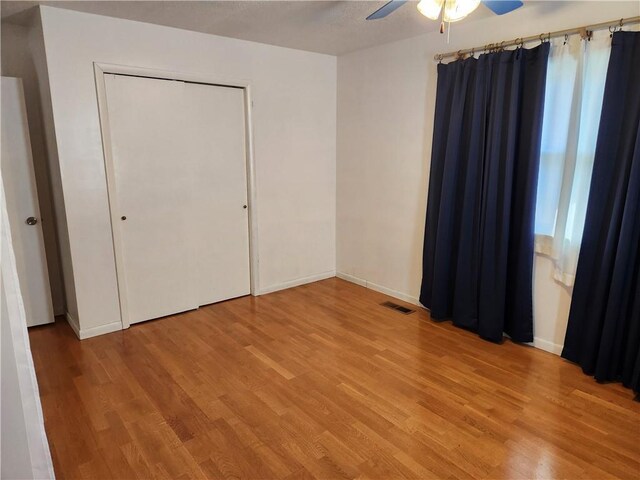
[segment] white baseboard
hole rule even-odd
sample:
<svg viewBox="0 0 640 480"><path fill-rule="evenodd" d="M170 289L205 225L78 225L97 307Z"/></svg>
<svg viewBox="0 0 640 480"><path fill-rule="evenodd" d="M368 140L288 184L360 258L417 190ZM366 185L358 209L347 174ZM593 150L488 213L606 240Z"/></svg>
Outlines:
<svg viewBox="0 0 640 480"><path fill-rule="evenodd" d="M421 306L417 298L387 287L341 272L329 271L323 273L309 276L277 284L261 289L258 295L262 295L298 286L334 277L337 277L344 280L387 295L417 306ZM78 338L81 340L104 334L111 333L115 331L122 330L122 323L116 322L87 329L81 329L77 320L68 312L65 313L66 319ZM558 355L562 352L563 346L535 336L532 345L536 348Z"/></svg>
<svg viewBox="0 0 640 480"><path fill-rule="evenodd" d="M560 355L564 345L556 344L538 337L534 337L533 346L539 349L552 353L556 355Z"/></svg>
<svg viewBox="0 0 640 480"><path fill-rule="evenodd" d="M266 287L259 290L258 295L262 295L286 289L326 279L335 277L337 273L333 270L331 271L325 272L284 282Z"/></svg>
<svg viewBox="0 0 640 480"><path fill-rule="evenodd" d="M420 303L418 298L411 296L384 286L379 285L368 281L366 287L379 292L404 301L420 307Z"/></svg>
<svg viewBox="0 0 640 480"><path fill-rule="evenodd" d="M66 312L66 317L67 321L78 338L81 340L117 331L122 330L122 322L115 322L86 329L81 329L78 320L68 312Z"/></svg>
<svg viewBox="0 0 640 480"><path fill-rule="evenodd" d="M337 272L336 276L344 280L379 292L404 301L419 306L421 306L418 298L400 292L368 281L342 272ZM552 353L560 356L563 346L538 337L535 337L532 345L536 348Z"/></svg>
<svg viewBox="0 0 640 480"><path fill-rule="evenodd" d="M66 312L65 315L67 322L70 326L78 338L81 339L80 332L79 322L68 312Z"/></svg>
<svg viewBox="0 0 640 480"><path fill-rule="evenodd" d="M66 317L69 324L80 340L117 331L122 330L122 326L121 322L116 322L87 329L81 329L77 320L68 312L66 312ZM322 280L335 277L337 273L334 270L318 274L300 278L270 286L262 289L257 294L262 295Z"/></svg>
<svg viewBox="0 0 640 480"><path fill-rule="evenodd" d="M355 284L368 288L415 305L421 306L418 298L412 296L390 288L356 277L352 275L340 272L336 272L337 277Z"/></svg>
<svg viewBox="0 0 640 480"><path fill-rule="evenodd" d="M337 272L336 275L339 278L366 288L367 284L366 280L361 279L357 277L345 273L339 272Z"/></svg>

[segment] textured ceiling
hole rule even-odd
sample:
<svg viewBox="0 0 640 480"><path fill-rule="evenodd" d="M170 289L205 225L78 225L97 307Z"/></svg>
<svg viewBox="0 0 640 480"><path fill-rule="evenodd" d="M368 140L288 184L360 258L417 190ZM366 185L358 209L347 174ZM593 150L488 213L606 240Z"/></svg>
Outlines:
<svg viewBox="0 0 640 480"><path fill-rule="evenodd" d="M14 23L25 23L37 4L50 5L62 8L162 25L293 48L336 55L422 34L439 28L438 22L429 20L418 13L413 0L385 19L366 22L365 17L387 2L383 1L9 1L1 0L1 13L3 21ZM482 5L464 21L471 21L493 15Z"/></svg>

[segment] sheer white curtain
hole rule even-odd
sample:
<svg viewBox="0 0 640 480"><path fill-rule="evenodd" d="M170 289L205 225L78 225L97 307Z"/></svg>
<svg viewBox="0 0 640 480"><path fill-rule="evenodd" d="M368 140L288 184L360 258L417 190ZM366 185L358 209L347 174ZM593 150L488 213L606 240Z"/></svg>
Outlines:
<svg viewBox="0 0 640 480"><path fill-rule="evenodd" d="M584 224L594 155L602 104L611 41L609 31L596 31L590 41L584 41L577 35L552 40L546 86L535 230L536 236L536 252L549 256L555 262L554 278L567 286L573 286Z"/></svg>

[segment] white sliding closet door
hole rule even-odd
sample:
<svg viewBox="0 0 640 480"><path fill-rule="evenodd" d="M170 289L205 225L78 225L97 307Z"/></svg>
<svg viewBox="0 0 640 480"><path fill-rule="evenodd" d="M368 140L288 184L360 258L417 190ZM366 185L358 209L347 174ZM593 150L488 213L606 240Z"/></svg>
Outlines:
<svg viewBox="0 0 640 480"><path fill-rule="evenodd" d="M193 273L192 222L196 221L192 197L194 178L195 156L191 154L190 138L184 106L184 84L180 82L115 75L105 75L105 82L114 176L110 199L114 233L120 256L118 279L123 313L131 323L152 319L195 308L198 304Z"/></svg>
<svg viewBox="0 0 640 480"><path fill-rule="evenodd" d="M250 293L250 280L245 138L244 95L241 89L157 79L105 74L105 80L113 169L110 200L118 262L118 277L123 313L131 323L164 316Z"/></svg>
<svg viewBox="0 0 640 480"><path fill-rule="evenodd" d="M185 100L190 119L195 168L199 172L194 189L199 213L194 236L198 254L196 272L198 303L202 305L249 294L250 290L249 243L248 224L245 135L244 94L242 89L216 86L185 83Z"/></svg>

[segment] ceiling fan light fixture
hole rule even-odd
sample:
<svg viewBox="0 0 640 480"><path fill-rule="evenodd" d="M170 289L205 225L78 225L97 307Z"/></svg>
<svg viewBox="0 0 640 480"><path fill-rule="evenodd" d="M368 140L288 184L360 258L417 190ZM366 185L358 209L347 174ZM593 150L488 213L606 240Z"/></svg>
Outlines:
<svg viewBox="0 0 640 480"><path fill-rule="evenodd" d="M439 18L443 3L444 0L421 0L417 6L418 11L423 15L428 18L433 20L437 20Z"/></svg>
<svg viewBox="0 0 640 480"><path fill-rule="evenodd" d="M443 20L446 22L453 22L458 21L464 18L476 9L480 5L480 0L449 0L445 2Z"/></svg>

